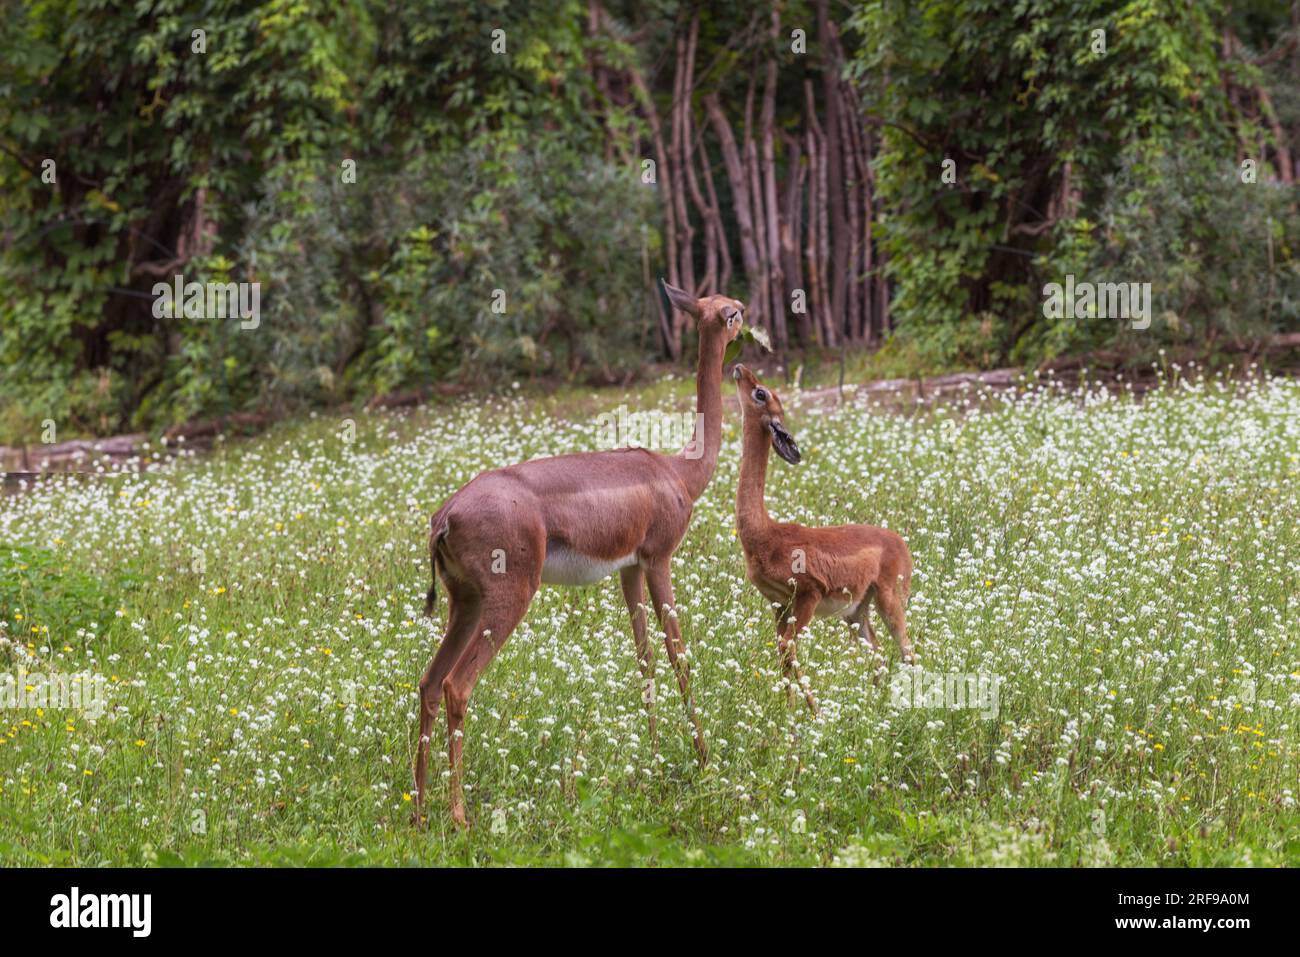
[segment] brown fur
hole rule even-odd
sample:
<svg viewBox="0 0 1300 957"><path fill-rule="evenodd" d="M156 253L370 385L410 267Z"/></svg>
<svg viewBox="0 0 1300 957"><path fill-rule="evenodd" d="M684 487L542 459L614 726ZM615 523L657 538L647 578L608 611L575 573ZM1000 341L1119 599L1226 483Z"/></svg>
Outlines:
<svg viewBox="0 0 1300 957"><path fill-rule="evenodd" d="M677 676L702 766L708 754L689 688L689 669L676 617L670 570L671 557L686 533L694 505L715 471L721 440L721 376L725 346L741 332L743 304L724 296L695 299L680 290L664 286L674 306L696 317L698 332L697 411L702 414L703 436L694 436L691 448L703 448L700 457L669 456L642 449L624 449L545 458L484 472L453 494L432 518L430 546L435 578L442 577L450 602L447 631L420 683L421 709L415 768L417 822L425 794L430 734L440 701L446 705L451 775L449 800L454 821L466 824L462 786L462 731L467 703L475 682L524 616L541 583L549 548L586 560L612 562L634 554L636 562L619 570L647 692L646 702L652 743L655 733L652 690L653 648L646 635L647 614L643 599L646 585L663 629L668 656Z"/></svg>
<svg viewBox="0 0 1300 957"><path fill-rule="evenodd" d="M798 457L797 449L784 426L784 409L777 395L741 365L734 371L743 419L743 451L736 506L737 528L746 559L748 579L779 608L777 615L778 645L792 696L796 685L802 690L814 715L817 711L816 701L796 661L797 641L814 615L840 617L856 627L877 655L881 651L868 617L873 603L900 646L905 660L912 661L912 647L906 630L905 609L910 589L912 559L905 541L894 531L862 524L812 528L793 523L776 523L767 514L764 499L769 450L775 445L780 453L783 442ZM755 389L766 392L763 402L755 398Z"/></svg>

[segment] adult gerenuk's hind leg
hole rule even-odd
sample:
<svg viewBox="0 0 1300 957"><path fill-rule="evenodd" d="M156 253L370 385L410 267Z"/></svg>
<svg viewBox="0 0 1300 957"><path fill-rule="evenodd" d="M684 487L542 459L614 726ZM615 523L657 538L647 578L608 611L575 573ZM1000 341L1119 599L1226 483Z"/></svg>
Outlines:
<svg viewBox="0 0 1300 957"><path fill-rule="evenodd" d="M693 730L693 741L696 749L699 766L704 767L707 762L708 754L700 720L693 699L690 686L690 669L676 614L674 593L669 568L670 558L662 558L645 566L645 577L656 612L664 632L665 645L670 663L676 674L684 705Z"/></svg>
<svg viewBox="0 0 1300 957"><path fill-rule="evenodd" d="M463 729L468 702L475 683L525 615L540 582L515 580L503 580L491 593L484 596L480 618L474 635L442 684L447 715L449 764L451 773L449 789L450 810L454 821L463 827L467 824L463 791Z"/></svg>
<svg viewBox="0 0 1300 957"><path fill-rule="evenodd" d="M478 625L480 605L478 598L473 592L459 592L454 588L449 588L449 610L447 630L419 683L420 703L420 718L414 772L416 790L415 797L414 820L418 824L422 811L428 776L428 759L433 723L443 696L443 685L447 676L467 646Z"/></svg>

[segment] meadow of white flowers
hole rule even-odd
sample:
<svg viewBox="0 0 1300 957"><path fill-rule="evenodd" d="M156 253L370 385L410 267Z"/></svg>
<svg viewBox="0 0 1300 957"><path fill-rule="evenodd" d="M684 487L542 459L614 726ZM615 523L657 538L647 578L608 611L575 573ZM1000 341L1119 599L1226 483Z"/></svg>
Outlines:
<svg viewBox="0 0 1300 957"><path fill-rule="evenodd" d="M1112 388L988 395L906 413L780 391L805 460L797 468L772 459L767 502L774 517L809 523L869 522L897 529L909 540L916 568L908 617L921 672L904 672L887 634L884 680L847 625L818 620L799 650L823 713L786 705L770 610L746 580L732 512L739 461L738 413L729 407L722 460L673 565L679 609L712 763L697 770L672 670L658 653L658 749L648 739L632 637L616 579L583 589L546 589L474 691L466 731L466 793L474 828L462 834L445 817L445 738L438 722L428 830L409 826L418 678L438 641L447 606L425 621L428 517L447 495L483 469L551 453L596 448L599 412L639 400L616 392L575 403L498 399L355 419L311 418L152 469L55 480L0 500L0 680L19 695L0 708L0 860L17 863L284 862L736 862L798 864L1300 864L1300 521L1300 383L1265 376L1248 382L1180 381L1139 401ZM103 715L39 700L39 675L101 675L108 692ZM691 402L679 388L657 408L681 413Z"/></svg>

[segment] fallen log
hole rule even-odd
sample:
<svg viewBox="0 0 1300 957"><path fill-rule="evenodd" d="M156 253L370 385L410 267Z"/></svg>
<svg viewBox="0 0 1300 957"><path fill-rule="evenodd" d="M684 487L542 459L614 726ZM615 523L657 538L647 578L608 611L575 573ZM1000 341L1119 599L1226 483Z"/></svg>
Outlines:
<svg viewBox="0 0 1300 957"><path fill-rule="evenodd" d="M76 440L32 446L0 447L0 470L29 472L54 470L67 471L92 461L107 458L115 460L126 460L140 455L140 446L148 438L143 432L88 440Z"/></svg>

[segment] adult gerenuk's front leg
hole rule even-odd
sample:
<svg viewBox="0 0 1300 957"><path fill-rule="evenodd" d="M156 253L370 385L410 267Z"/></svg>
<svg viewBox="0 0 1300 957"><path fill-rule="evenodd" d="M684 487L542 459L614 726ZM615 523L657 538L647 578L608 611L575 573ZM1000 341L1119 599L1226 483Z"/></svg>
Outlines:
<svg viewBox="0 0 1300 957"><path fill-rule="evenodd" d="M669 559L662 559L646 566L645 575L654 607L664 631L665 644L670 662L676 674L685 707L693 729L693 737L700 767L704 767L707 762L708 753L700 721L690 689L690 668L676 615L674 594L669 569Z"/></svg>

